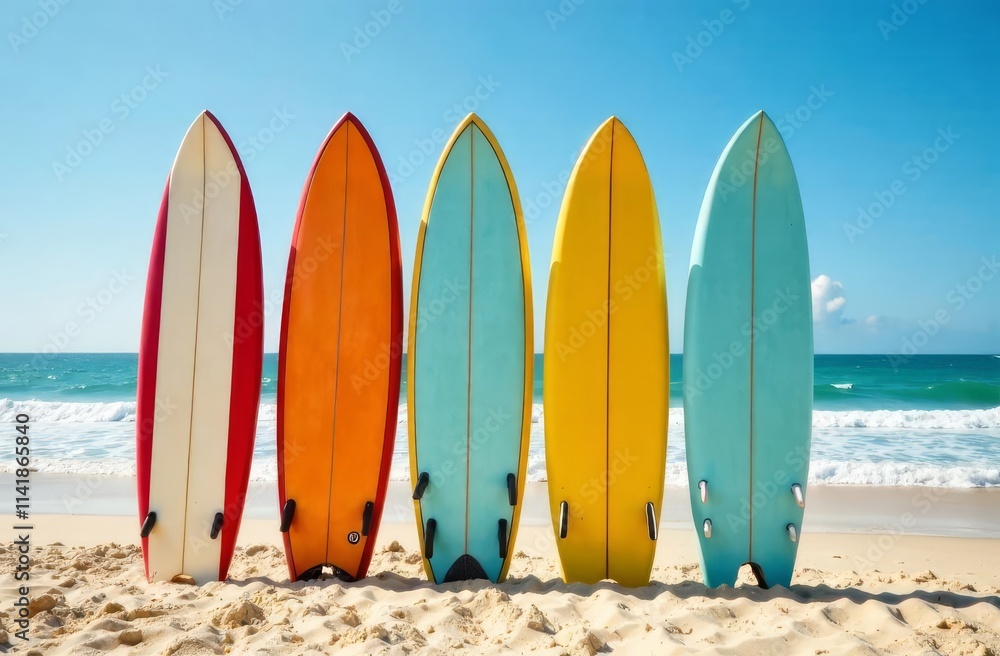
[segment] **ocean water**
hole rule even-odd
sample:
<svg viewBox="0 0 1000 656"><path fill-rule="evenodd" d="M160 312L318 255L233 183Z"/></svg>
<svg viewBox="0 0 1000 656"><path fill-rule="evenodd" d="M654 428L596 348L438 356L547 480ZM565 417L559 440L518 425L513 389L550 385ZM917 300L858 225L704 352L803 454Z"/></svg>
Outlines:
<svg viewBox="0 0 1000 656"><path fill-rule="evenodd" d="M1000 486L1000 355L922 355L903 360L879 355L817 355L815 361L811 483L854 485L918 485L967 488ZM21 412L31 416L33 464L39 471L128 476L134 474L134 440L137 355L133 354L0 354L0 431ZM276 403L277 355L266 354L252 478L263 481L276 479ZM667 483L685 484L681 365L681 355L672 355ZM542 393L542 356L536 355L529 480L545 480ZM408 479L405 365L391 478ZM0 451L0 472L13 470L13 448Z"/></svg>

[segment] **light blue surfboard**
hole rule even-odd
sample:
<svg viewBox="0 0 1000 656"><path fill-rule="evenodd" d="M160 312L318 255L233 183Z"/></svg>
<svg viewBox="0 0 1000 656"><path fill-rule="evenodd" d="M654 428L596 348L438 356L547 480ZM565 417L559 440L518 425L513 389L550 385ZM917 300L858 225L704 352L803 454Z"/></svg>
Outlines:
<svg viewBox="0 0 1000 656"><path fill-rule="evenodd" d="M802 522L809 462L813 384L813 342L809 263L802 204L791 160L775 124L761 111L742 125L725 149L709 182L694 238L687 294L683 360L685 436L692 509L700 544L702 573L707 586L734 585L741 566L749 563L760 586L790 585Z"/></svg>
<svg viewBox="0 0 1000 656"><path fill-rule="evenodd" d="M446 147L430 185L417 245L409 333L408 388L411 473L417 519L427 576L437 582L475 578L504 579L511 558L523 489L531 416L533 343L528 252L520 204L509 167L493 135L479 118L471 114L460 124Z"/></svg>

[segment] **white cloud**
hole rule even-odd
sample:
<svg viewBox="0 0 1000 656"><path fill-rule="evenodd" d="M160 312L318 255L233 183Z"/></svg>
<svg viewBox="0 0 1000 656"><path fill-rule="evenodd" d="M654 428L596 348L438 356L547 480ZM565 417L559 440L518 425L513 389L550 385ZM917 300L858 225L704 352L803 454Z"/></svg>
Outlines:
<svg viewBox="0 0 1000 656"><path fill-rule="evenodd" d="M854 323L843 316L843 309L846 303L846 299L843 293L843 285L826 274L820 274L811 282L812 303L814 323L819 324L836 325Z"/></svg>

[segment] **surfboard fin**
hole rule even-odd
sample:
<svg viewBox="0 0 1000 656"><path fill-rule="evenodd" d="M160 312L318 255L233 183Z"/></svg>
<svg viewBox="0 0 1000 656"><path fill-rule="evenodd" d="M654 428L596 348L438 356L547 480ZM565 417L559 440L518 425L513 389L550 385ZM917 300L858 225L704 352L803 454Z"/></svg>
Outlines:
<svg viewBox="0 0 1000 656"><path fill-rule="evenodd" d="M507 525L507 519L499 519L498 524L499 558L505 559L507 555L508 544Z"/></svg>
<svg viewBox="0 0 1000 656"><path fill-rule="evenodd" d="M788 534L789 538L793 543L797 542L797 532L794 523L790 523L786 526L786 530Z"/></svg>
<svg viewBox="0 0 1000 656"><path fill-rule="evenodd" d="M706 539L710 539L712 536L712 522L710 519L706 519L703 524L703 532Z"/></svg>
<svg viewBox="0 0 1000 656"><path fill-rule="evenodd" d="M210 532L210 536L213 540L217 539L220 532L223 526L224 521L224 517L223 513L219 512L215 514L215 516L211 528Z"/></svg>
<svg viewBox="0 0 1000 656"><path fill-rule="evenodd" d="M800 484L793 484L791 487L791 491L797 503L800 508L805 508L805 503L803 491Z"/></svg>
<svg viewBox="0 0 1000 656"><path fill-rule="evenodd" d="M568 531L568 517L569 507L567 501L562 501L560 505L559 526L559 536L562 540L566 538Z"/></svg>
<svg viewBox="0 0 1000 656"><path fill-rule="evenodd" d="M368 501L365 505L363 513L363 520L361 534L363 536L368 536L370 530L374 509L374 502Z"/></svg>
<svg viewBox="0 0 1000 656"><path fill-rule="evenodd" d="M517 487L516 476L512 473L508 473L506 478L509 506L516 506L517 502Z"/></svg>
<svg viewBox="0 0 1000 656"><path fill-rule="evenodd" d="M429 474L426 472L421 472L418 478L418 481L412 495L412 500L420 500L422 497L429 483Z"/></svg>
<svg viewBox="0 0 1000 656"><path fill-rule="evenodd" d="M147 538L151 532L156 522L157 517L155 512L149 512L144 520L140 530L140 536L143 538Z"/></svg>
<svg viewBox="0 0 1000 656"><path fill-rule="evenodd" d="M708 499L708 484L706 480L701 480L699 483L700 497L703 504L707 503Z"/></svg>
<svg viewBox="0 0 1000 656"><path fill-rule="evenodd" d="M654 505L652 502L646 502L645 509L647 524L649 539L654 541L657 540L658 528L656 521Z"/></svg>
<svg viewBox="0 0 1000 656"><path fill-rule="evenodd" d="M481 565L475 558L465 553L456 560L445 575L443 583L477 579L488 579L489 577Z"/></svg>
<svg viewBox="0 0 1000 656"><path fill-rule="evenodd" d="M287 533L290 529L291 523L292 523L296 507L296 502L292 499L288 499L282 509L281 516L280 532Z"/></svg>
<svg viewBox="0 0 1000 656"><path fill-rule="evenodd" d="M426 559L430 560L433 556L434 537L436 530L436 520L432 518L427 520L427 523L424 536L425 539L424 544L424 554Z"/></svg>

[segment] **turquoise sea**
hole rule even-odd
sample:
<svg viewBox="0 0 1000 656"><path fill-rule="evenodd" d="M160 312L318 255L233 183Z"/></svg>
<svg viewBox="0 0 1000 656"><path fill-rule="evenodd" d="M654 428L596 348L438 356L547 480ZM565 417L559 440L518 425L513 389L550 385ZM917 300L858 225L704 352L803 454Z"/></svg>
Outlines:
<svg viewBox="0 0 1000 656"><path fill-rule="evenodd" d="M1000 355L919 355L908 358L882 355L816 355L815 364L812 483L824 484L923 485L955 487L1000 486ZM34 433L34 465L41 471L118 475L133 474L137 354L0 354L0 422L11 422L18 413L30 414ZM275 478L275 409L277 370L277 354L265 355L253 478L268 481ZM672 355L667 483L681 484L685 482L681 366L681 355ZM530 479L545 479L542 394L542 355L536 355L532 441L529 462ZM405 388L406 377L404 371L392 477L407 479ZM0 472L12 469L12 454L0 453Z"/></svg>

